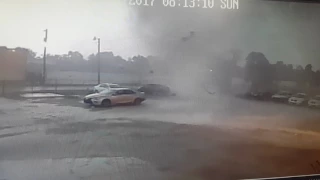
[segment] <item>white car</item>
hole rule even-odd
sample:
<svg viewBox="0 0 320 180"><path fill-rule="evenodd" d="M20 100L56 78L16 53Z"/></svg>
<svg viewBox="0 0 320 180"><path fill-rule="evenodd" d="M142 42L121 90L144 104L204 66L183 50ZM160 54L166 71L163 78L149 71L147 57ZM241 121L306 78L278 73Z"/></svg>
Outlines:
<svg viewBox="0 0 320 180"><path fill-rule="evenodd" d="M145 101L145 96L143 92L136 91L129 88L116 88L112 89L108 89L101 92L88 95L84 98L84 103L86 103L95 106L103 106L107 107L119 104L133 104L138 105Z"/></svg>
<svg viewBox="0 0 320 180"><path fill-rule="evenodd" d="M298 93L294 95L288 100L289 104L302 105L308 101L307 96L305 93Z"/></svg>
<svg viewBox="0 0 320 180"><path fill-rule="evenodd" d="M287 102L288 100L292 95L292 93L286 91L282 91L278 93L273 95L271 98L273 99L271 100L283 102Z"/></svg>
<svg viewBox="0 0 320 180"><path fill-rule="evenodd" d="M320 95L318 95L314 97L309 100L308 103L309 107L320 107Z"/></svg>
<svg viewBox="0 0 320 180"><path fill-rule="evenodd" d="M109 83L103 83L101 84L100 84L96 86L94 86L93 91L96 93L101 92L107 89L115 88L119 88L121 87L117 84Z"/></svg>

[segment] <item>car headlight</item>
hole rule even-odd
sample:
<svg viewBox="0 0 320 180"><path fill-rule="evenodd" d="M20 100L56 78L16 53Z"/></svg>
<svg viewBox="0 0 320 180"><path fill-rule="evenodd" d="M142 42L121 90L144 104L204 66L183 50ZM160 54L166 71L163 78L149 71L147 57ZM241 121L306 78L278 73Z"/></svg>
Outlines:
<svg viewBox="0 0 320 180"><path fill-rule="evenodd" d="M92 98L93 101L98 101L100 99L98 98Z"/></svg>

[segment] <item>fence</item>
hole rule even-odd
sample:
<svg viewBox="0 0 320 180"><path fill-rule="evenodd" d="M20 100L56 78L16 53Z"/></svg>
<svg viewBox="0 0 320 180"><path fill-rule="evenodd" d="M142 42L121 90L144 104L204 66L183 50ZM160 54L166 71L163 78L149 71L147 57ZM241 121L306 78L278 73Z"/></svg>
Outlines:
<svg viewBox="0 0 320 180"><path fill-rule="evenodd" d="M7 95L15 95L19 93L41 93L45 92L52 93L84 93L90 91L94 86L98 84L97 79L97 74L88 72L71 72L63 71L61 72L50 72L48 73L46 81L44 85L39 82L39 79L31 78L27 81L16 83L0 81L0 95L4 96ZM142 75L137 74L105 73L101 73L100 78L101 78L100 83L116 83L125 86L137 86L141 84L150 83L156 83L165 84L168 82L168 78L166 78L159 76L155 76L151 74L146 74Z"/></svg>
<svg viewBox="0 0 320 180"><path fill-rule="evenodd" d="M18 82L0 81L0 96L15 96L22 93L46 93L71 94L85 94L91 91L97 83L96 81L86 80L61 79L49 79L45 85L42 85L38 82ZM142 84L153 83L157 83L161 84L168 85L173 89L179 90L179 86L181 86L179 83L175 85L169 83L171 78L167 78L159 76L153 77L145 77L137 81L124 81L120 82L115 80L110 82L116 83L128 87L136 87ZM293 92L293 93L302 92L306 93L310 96L320 95L320 88L302 87L298 88L294 88L284 85L286 86L279 86L277 90L287 90ZM250 85L245 83L242 81L233 81L232 86L232 93L244 93L248 90ZM211 88L218 88L213 83ZM183 88L184 91L191 91L187 88ZM105 82L104 80L100 82Z"/></svg>
<svg viewBox="0 0 320 180"><path fill-rule="evenodd" d="M97 73L91 72L86 72L66 71L57 71L53 72L48 72L47 77L46 84L57 84L55 83L67 85L74 84L90 84L90 85L98 83L97 78ZM121 73L100 73L100 82L103 83L120 83L118 84L125 83L140 83L144 77L145 76L137 74Z"/></svg>

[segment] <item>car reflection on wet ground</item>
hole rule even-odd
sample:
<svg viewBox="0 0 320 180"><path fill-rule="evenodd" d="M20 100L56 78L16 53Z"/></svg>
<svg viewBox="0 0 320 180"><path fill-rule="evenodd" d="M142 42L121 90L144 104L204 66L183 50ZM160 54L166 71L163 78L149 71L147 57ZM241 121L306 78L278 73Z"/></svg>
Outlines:
<svg viewBox="0 0 320 180"><path fill-rule="evenodd" d="M316 160L320 159L319 111L315 110L277 104L251 101L229 97L215 95L214 96L190 98L176 97L149 99L139 106L120 106L109 108L95 108L82 104L81 98L71 97L42 98L17 100L1 99L0 108L0 179L65 179L196 179L235 179L294 175L315 173Z"/></svg>

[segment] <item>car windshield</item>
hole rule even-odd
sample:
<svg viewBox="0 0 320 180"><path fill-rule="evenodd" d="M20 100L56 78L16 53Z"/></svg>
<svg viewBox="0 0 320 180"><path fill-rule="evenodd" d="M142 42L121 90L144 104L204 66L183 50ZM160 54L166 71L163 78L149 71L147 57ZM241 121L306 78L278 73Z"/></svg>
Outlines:
<svg viewBox="0 0 320 180"><path fill-rule="evenodd" d="M287 92L280 92L279 95L288 96L291 94Z"/></svg>
<svg viewBox="0 0 320 180"><path fill-rule="evenodd" d="M116 84L112 84L108 86L111 88L119 88L120 86Z"/></svg>
<svg viewBox="0 0 320 180"><path fill-rule="evenodd" d="M46 180L51 179L82 180L86 179L109 180L225 180L262 178L320 173L320 96L320 78L320 0L112 0L0 0L0 180Z"/></svg>
<svg viewBox="0 0 320 180"><path fill-rule="evenodd" d="M98 93L103 94L108 94L114 92L111 90L108 89L104 90Z"/></svg>
<svg viewBox="0 0 320 180"><path fill-rule="evenodd" d="M307 96L303 94L297 94L292 97L301 98L305 98Z"/></svg>
<svg viewBox="0 0 320 180"><path fill-rule="evenodd" d="M108 88L110 86L107 84L101 84L97 86L104 88Z"/></svg>

